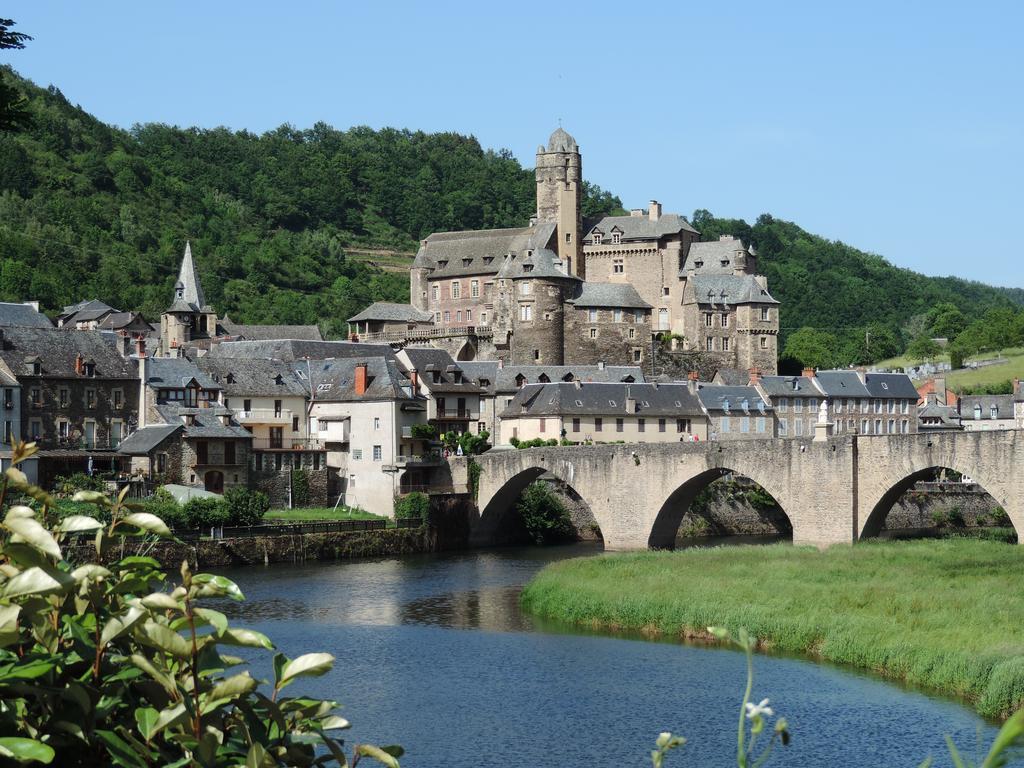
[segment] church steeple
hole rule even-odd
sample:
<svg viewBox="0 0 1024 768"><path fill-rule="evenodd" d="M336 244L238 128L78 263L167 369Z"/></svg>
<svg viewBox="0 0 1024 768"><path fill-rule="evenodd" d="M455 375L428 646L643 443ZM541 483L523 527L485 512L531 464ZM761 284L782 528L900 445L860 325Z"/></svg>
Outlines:
<svg viewBox="0 0 1024 768"><path fill-rule="evenodd" d="M207 307L200 280L195 265L190 246L190 241L187 241L176 288L176 299L180 298L193 307L197 312Z"/></svg>
<svg viewBox="0 0 1024 768"><path fill-rule="evenodd" d="M207 304L189 243L187 240L178 278L175 284L173 302L161 317L161 335L160 354L164 356L173 356L179 353L182 346L197 339L214 338L217 334L217 319L215 311Z"/></svg>

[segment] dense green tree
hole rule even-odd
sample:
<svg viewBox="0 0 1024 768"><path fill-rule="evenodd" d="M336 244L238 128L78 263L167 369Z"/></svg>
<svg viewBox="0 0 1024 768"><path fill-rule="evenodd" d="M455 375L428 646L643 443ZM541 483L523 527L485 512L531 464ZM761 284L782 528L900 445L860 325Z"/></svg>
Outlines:
<svg viewBox="0 0 1024 768"><path fill-rule="evenodd" d="M783 352L783 357L798 362L801 366L815 368L832 368L840 364L839 353L839 344L835 334L809 327L803 327L791 334L787 340Z"/></svg>
<svg viewBox="0 0 1024 768"><path fill-rule="evenodd" d="M4 72L0 70L0 131L9 131L26 127L29 121L29 114L26 108L27 100L21 92L15 86L8 82ZM13 20L0 18L0 50L7 49L23 49L26 42L32 40L29 35L11 30L15 24ZM0 179L4 175L0 173Z"/></svg>
<svg viewBox="0 0 1024 768"><path fill-rule="evenodd" d="M916 337L910 344L907 349L907 354L916 359L929 361L939 356L942 350L940 346L927 334L923 334Z"/></svg>
<svg viewBox="0 0 1024 768"><path fill-rule="evenodd" d="M965 329L969 322L967 317L956 305L949 302L941 302L925 315L932 337L953 339Z"/></svg>

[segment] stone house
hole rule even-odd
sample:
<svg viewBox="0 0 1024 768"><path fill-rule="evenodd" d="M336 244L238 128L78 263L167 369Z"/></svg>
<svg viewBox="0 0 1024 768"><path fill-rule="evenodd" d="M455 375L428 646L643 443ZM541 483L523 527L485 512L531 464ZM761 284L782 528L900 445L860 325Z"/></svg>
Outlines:
<svg viewBox="0 0 1024 768"><path fill-rule="evenodd" d="M252 435L235 420L231 411L221 404L221 385L186 358L147 358L144 354L138 358L139 385L139 429L119 447L120 453L131 457L132 471L153 482L182 484L200 487L214 493L222 493L229 487L248 487Z"/></svg>
<svg viewBox="0 0 1024 768"><path fill-rule="evenodd" d="M412 427L426 424L427 405L424 398L415 394L412 382L404 376L393 356L311 361L312 396L310 410L312 432L325 445L328 465L337 473L338 483L331 488L331 499L339 498L343 504L381 515L393 516L393 499L401 493L424 489L431 483L432 469L441 465L441 458L432 450L431 441L419 435Z"/></svg>
<svg viewBox="0 0 1024 768"><path fill-rule="evenodd" d="M955 406L946 405L934 400L918 405L917 417L918 421L918 432L960 431L964 428L958 411Z"/></svg>
<svg viewBox="0 0 1024 768"><path fill-rule="evenodd" d="M582 160L576 141L560 127L536 153L537 215L528 227L472 232L434 233L422 241L410 273L411 306L432 316L435 329L431 344L444 347L459 361L493 357L514 364L592 363L601 360L629 363L643 362L652 334L672 332L683 348L708 352L721 366L755 367L772 374L776 371L778 303L769 293L765 276L757 274L756 252L729 236L705 244L683 216L663 212L655 200L646 211L636 209L628 216L604 216L584 223L581 218ZM608 295L613 288L630 288L630 300L586 306L589 296ZM624 328L600 327L605 318L592 319L592 310L623 311Z"/></svg>
<svg viewBox="0 0 1024 768"><path fill-rule="evenodd" d="M765 400L772 404L774 410L776 423L776 437L787 438L813 437L819 413L819 403L824 398L824 394L813 375L813 369L801 376L762 376L755 370L751 370L749 384L755 387ZM867 397L867 390L858 384L858 391L862 390L862 396Z"/></svg>
<svg viewBox="0 0 1024 768"><path fill-rule="evenodd" d="M481 388L465 375L459 363L454 362L446 351L432 348L406 347L397 354L398 361L408 376L415 394L425 399L427 422L435 427L439 434L450 432L479 434L481 422Z"/></svg>
<svg viewBox="0 0 1024 768"><path fill-rule="evenodd" d="M714 441L727 441L769 439L776 436L774 409L769 401L762 396L756 387L707 384L700 384L696 392L708 421L708 439Z"/></svg>
<svg viewBox="0 0 1024 768"><path fill-rule="evenodd" d="M957 404L957 412L965 431L981 431L1014 429L1018 428L1016 413L1017 405L1014 394L1005 395L966 395L958 397Z"/></svg>
<svg viewBox="0 0 1024 768"><path fill-rule="evenodd" d="M387 302L375 302L348 320L350 334L366 340L388 337L401 337L408 333L433 327L434 319L432 314L409 305Z"/></svg>
<svg viewBox="0 0 1024 768"><path fill-rule="evenodd" d="M19 406L6 412L18 411L19 433L24 439L36 442L41 447L36 459L36 482L48 487L55 476L88 471L119 473L125 468L116 450L120 442L136 425L138 418L138 381L134 362L122 356L107 335L96 331L69 332L51 327L0 327L0 359L8 376L15 378L20 386L10 394L20 397Z"/></svg>
<svg viewBox="0 0 1024 768"><path fill-rule="evenodd" d="M480 418L477 432L487 430L492 437L492 443L500 438L500 413L510 404L516 393L527 384L562 382L644 382L643 370L638 366L617 366L600 363L593 365L505 365L499 361L473 361L458 363L465 377L480 387Z"/></svg>
<svg viewBox="0 0 1024 768"><path fill-rule="evenodd" d="M501 414L500 443L506 445L513 441L564 439L574 442L673 442L708 439L708 418L699 401L695 385L609 382L586 383L577 379L571 382L558 382L524 385Z"/></svg>
<svg viewBox="0 0 1024 768"><path fill-rule="evenodd" d="M3 410L2 432L0 432L0 471L4 470L10 466L11 450L14 444L22 439L21 426L21 402L20 385L17 379L2 360L0 360L0 400Z"/></svg>

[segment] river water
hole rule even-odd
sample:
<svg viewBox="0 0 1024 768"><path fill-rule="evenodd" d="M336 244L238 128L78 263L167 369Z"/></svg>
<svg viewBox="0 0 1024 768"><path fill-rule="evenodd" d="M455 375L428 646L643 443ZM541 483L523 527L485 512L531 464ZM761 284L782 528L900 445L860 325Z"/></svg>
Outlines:
<svg viewBox="0 0 1024 768"><path fill-rule="evenodd" d="M736 651L590 634L524 616L517 607L520 588L545 564L563 558L598 554L599 546L581 544L564 547L505 549L349 562L235 569L225 573L240 585L248 600L231 609L233 624L262 630L289 656L324 650L337 656L335 669L324 677L299 680L287 690L338 700L354 728L346 732L347 742L399 743L406 749L402 768L465 768L481 766L650 766L649 752L658 733L669 729L690 741L668 759L668 766L734 766L736 722L745 678L744 656ZM939 765L949 765L943 735L951 734L965 755L979 754L997 730L960 704L877 680L866 674L794 658L755 656L755 699L767 697L790 724L794 742L768 764L792 766L917 766L930 753ZM269 659L254 666L257 676L270 677Z"/></svg>

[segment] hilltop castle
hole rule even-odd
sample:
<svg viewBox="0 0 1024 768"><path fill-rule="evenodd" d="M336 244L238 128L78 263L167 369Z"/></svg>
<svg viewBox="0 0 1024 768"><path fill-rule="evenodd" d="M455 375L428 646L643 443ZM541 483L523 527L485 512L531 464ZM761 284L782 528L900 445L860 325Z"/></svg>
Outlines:
<svg viewBox="0 0 1024 768"><path fill-rule="evenodd" d="M757 368L766 373L776 373L779 303L768 293L766 277L757 273L756 253L731 236L707 243L683 216L663 212L657 200L624 216L604 216L586 220L581 217L582 157L575 139L559 127L536 153L537 212L527 227L496 230L434 233L422 241L411 271L411 306L402 311L398 305L374 305L349 320L360 338L406 336L411 342L423 339L447 348L460 360L495 357L513 364L645 363L653 334L674 334L679 348L709 354L721 368Z"/></svg>

